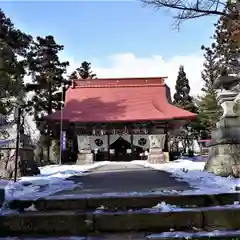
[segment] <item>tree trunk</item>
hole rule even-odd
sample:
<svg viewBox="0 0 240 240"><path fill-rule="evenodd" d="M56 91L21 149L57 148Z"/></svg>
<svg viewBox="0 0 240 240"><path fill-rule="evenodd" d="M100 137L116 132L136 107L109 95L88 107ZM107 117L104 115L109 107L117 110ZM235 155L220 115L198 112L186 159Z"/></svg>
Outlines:
<svg viewBox="0 0 240 240"><path fill-rule="evenodd" d="M49 83L48 88L48 114L49 116L52 112L52 85L53 84ZM50 136L51 132L50 131L50 127L48 123L47 126L47 161L49 161L50 157L50 152L51 140Z"/></svg>

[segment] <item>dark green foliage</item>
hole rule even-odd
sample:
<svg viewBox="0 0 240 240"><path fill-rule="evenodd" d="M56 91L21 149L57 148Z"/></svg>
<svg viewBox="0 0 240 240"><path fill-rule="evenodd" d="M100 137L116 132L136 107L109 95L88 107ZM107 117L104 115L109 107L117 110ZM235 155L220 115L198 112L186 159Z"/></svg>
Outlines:
<svg viewBox="0 0 240 240"><path fill-rule="evenodd" d="M219 75L220 73L217 61L217 57L215 52L214 52L212 48L207 48L203 47L201 48L205 51L204 55L205 61L203 65L204 69L201 74L204 84L202 90L202 94L198 101L199 115L199 116L202 126L209 132L214 128L215 128L217 121L219 121L219 117L221 116L222 110L220 105L218 104L217 99L217 92L212 87L212 85L215 80Z"/></svg>
<svg viewBox="0 0 240 240"><path fill-rule="evenodd" d="M60 87L68 85L69 82L63 76L66 72L66 67L70 64L67 62L61 62L58 56L59 52L63 50L63 46L56 43L53 36L46 36L45 38L37 37L36 41L32 44L30 53L28 55L29 70L31 74L33 84L29 84L25 87L29 90L27 91L33 90L35 93L32 100L28 102L28 111L33 114L37 124L37 127L42 131L45 129L40 129L40 122L44 116L51 113L55 110L61 109L62 105L62 95L59 91Z"/></svg>
<svg viewBox="0 0 240 240"><path fill-rule="evenodd" d="M197 113L197 108L195 104L195 102L192 96L190 96L190 90L189 81L184 70L184 66L180 66L179 69L178 75L175 88L176 91L174 95L174 99L173 104L185 110L195 113ZM182 131L182 135L177 137L181 137L184 147L184 153L186 153L186 148L187 146L190 150L191 142L188 135L190 134L194 139L197 133L199 133L202 128L202 127L198 118L197 120L187 123L184 127L183 125L184 131ZM193 153L190 151L188 152L189 156Z"/></svg>
<svg viewBox="0 0 240 240"><path fill-rule="evenodd" d="M176 92L174 95L174 99L173 104L179 107L192 112L196 113L197 109L194 103L193 98L188 94L190 94L190 90L189 81L184 70L184 67L180 65L178 75L175 88Z"/></svg>
<svg viewBox="0 0 240 240"><path fill-rule="evenodd" d="M205 60L204 65L204 69L202 73L202 80L204 81L204 85L202 89L202 94L198 101L199 109L199 116L201 120L201 124L209 131L216 127L216 124L222 114L222 108L217 102L216 98L217 94L216 90L212 89L213 82L225 71L225 74L234 73L236 74L239 70L232 64L232 60L240 53L239 38L240 40L239 32L240 34L240 18L237 19L234 12L230 11L231 7L229 4L228 7L224 10L229 16L221 16L218 21L215 25L216 28L213 37L214 42L211 47L201 47L205 51L204 56ZM236 33L238 34L236 38Z"/></svg>
<svg viewBox="0 0 240 240"><path fill-rule="evenodd" d="M27 64L26 57L28 50L29 45L32 40L31 36L26 34L18 29L16 29L10 19L5 16L4 12L0 8L0 80L0 113L7 114L12 110L12 97L16 97L24 87L23 80L26 73L25 70Z"/></svg>
<svg viewBox="0 0 240 240"><path fill-rule="evenodd" d="M234 7L229 4L225 9L224 11L229 15L227 16L221 16L218 21L215 25L216 28L213 37L214 41L213 45L213 49L218 59L217 61L218 67L220 71L227 70L228 73L235 73L239 70L232 64L232 60L239 56L240 52L240 19L236 12L231 10Z"/></svg>
<svg viewBox="0 0 240 240"><path fill-rule="evenodd" d="M27 85L26 88L29 91L34 91L34 95L31 101L28 101L27 107L27 111L34 116L35 121L37 127L40 132L39 149L39 158L48 162L50 158L50 148L52 137L52 132L50 127L47 123L43 121L44 117L45 116L50 114L56 110L60 110L63 106L64 96L64 91L60 89L65 88L69 85L69 81L64 78L64 74L66 73L66 69L69 64L68 62L61 62L58 56L59 52L63 50L63 46L56 43L53 36L46 36L45 38L37 37L36 41L32 43L31 50L28 55L29 72L32 78L32 83ZM47 146L47 155L44 154L46 153L44 150Z"/></svg>
<svg viewBox="0 0 240 240"><path fill-rule="evenodd" d="M87 79L91 79L96 78L96 74L93 73L91 67L91 63L89 62L83 61L85 62L82 62L80 67L75 70L73 74L72 72L71 78L76 78Z"/></svg>
<svg viewBox="0 0 240 240"><path fill-rule="evenodd" d="M202 50L204 50L204 55L205 60L203 64L204 69L201 73L202 81L203 79L204 84L201 90L205 93L208 93L211 89L212 91L212 86L215 80L220 74L221 72L218 65L218 60L217 55L212 47L206 47L202 46Z"/></svg>

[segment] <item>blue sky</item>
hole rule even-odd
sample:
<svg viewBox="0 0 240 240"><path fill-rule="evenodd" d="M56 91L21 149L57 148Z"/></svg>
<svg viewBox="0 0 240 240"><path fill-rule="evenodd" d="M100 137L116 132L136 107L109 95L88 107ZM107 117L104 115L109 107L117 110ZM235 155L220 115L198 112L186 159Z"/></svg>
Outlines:
<svg viewBox="0 0 240 240"><path fill-rule="evenodd" d="M139 1L85 1L58 1L28 1L24 2L18 1L1 1L0 6L18 27L36 36L38 35L42 36L50 34L54 35L57 41L65 46L64 54L72 57L77 60L98 58L99 59L111 55L121 53L130 52L139 57L148 57L152 55L160 55L167 59L174 57L172 56L190 55L200 51L201 44L209 44L213 29L214 18L210 17L189 21L182 25L180 31L171 29L172 19L167 11L157 11L149 7L143 8Z"/></svg>

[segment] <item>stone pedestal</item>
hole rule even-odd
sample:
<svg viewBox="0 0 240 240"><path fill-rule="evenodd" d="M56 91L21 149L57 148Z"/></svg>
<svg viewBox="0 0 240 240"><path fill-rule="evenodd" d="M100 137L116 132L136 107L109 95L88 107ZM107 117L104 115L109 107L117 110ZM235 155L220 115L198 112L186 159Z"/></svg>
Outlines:
<svg viewBox="0 0 240 240"><path fill-rule="evenodd" d="M214 145L210 147L209 152L208 160L205 166L205 169L210 172L212 172L217 175L225 177L229 176L240 177L240 144L236 144L230 143L231 144L223 143L225 144L220 144Z"/></svg>
<svg viewBox="0 0 240 240"><path fill-rule="evenodd" d="M163 163L165 162L164 153L163 153L161 148L151 148L149 151L148 159L147 161L151 164L156 164Z"/></svg>
<svg viewBox="0 0 240 240"><path fill-rule="evenodd" d="M79 152L78 157L76 164L78 165L91 164L94 162L93 152L92 154L91 151L85 150L83 150Z"/></svg>
<svg viewBox="0 0 240 240"><path fill-rule="evenodd" d="M164 155L164 162L169 162L170 160L169 152L165 152L163 153Z"/></svg>
<svg viewBox="0 0 240 240"><path fill-rule="evenodd" d="M34 160L34 154L33 147L29 146L25 146L24 148L20 148L19 151L18 167L17 172L17 177L19 178L25 176L33 176L41 173L40 172L40 171L37 164ZM15 158L16 150L13 148L8 148L0 150L3 152L4 156L0 163L0 177L8 179L12 179L14 177L15 163Z"/></svg>
<svg viewBox="0 0 240 240"><path fill-rule="evenodd" d="M237 94L237 93L231 91L224 91L218 95L218 100L222 107L224 111L222 116L217 124L217 129L212 132L212 140L209 145L209 150L208 159L205 168L206 171L211 172L217 175L227 177L225 176L229 176L240 177L240 119L233 110L233 102ZM228 92L230 93L228 97Z"/></svg>

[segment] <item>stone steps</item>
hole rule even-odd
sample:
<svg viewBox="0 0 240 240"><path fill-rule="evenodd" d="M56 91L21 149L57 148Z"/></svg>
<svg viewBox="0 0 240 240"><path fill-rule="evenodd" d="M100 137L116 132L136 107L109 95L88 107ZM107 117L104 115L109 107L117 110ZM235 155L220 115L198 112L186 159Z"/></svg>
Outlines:
<svg viewBox="0 0 240 240"><path fill-rule="evenodd" d="M186 231L192 233L192 239L208 239L210 237L193 235L195 231L209 231L209 235L212 230L230 230L234 231L240 228L240 205L235 205L231 208L228 206L239 200L239 194L235 193L228 193L224 194L202 195L156 195L156 194L141 196L108 196L98 195L86 197L61 195L50 197L46 199L40 199L33 201L21 200L17 200L9 202L9 207L14 210L18 210L20 213L0 216L0 235L5 236L32 236L41 235L41 240L45 236L50 236L55 235L54 239L60 236L67 236L64 240L71 239L69 236L89 236L81 238L72 238L75 240L79 239L84 240L111 240L125 239L140 240L151 239L155 240L166 239L183 239L170 236L163 238L158 233L167 232L171 230L176 231ZM169 212L160 207L155 206L162 202L179 207ZM231 235L220 236L215 234L213 239L232 239ZM237 236L240 236L239 231Z"/></svg>
<svg viewBox="0 0 240 240"><path fill-rule="evenodd" d="M206 208L197 208L193 209L177 210L170 212L160 212L152 209L148 209L135 211L123 211L111 212L97 211L93 212L73 211L51 211L23 212L23 213L0 216L0 234L5 236L10 233L16 236L24 234L31 235L41 234L42 235L50 235L54 233L58 236L71 235L82 235L126 232L130 231L137 232L146 232L150 233L157 232L165 232L174 229L174 231L191 231L194 229L203 229L207 231L212 231L216 229L221 230L225 229L230 230L240 229L240 208L227 208L229 207L215 208L210 207Z"/></svg>
<svg viewBox="0 0 240 240"><path fill-rule="evenodd" d="M180 232L174 235L172 232L158 233L130 233L132 232L125 233L103 234L94 234L90 236L65 236L59 237L55 236L49 237L40 236L40 235L28 237L29 236L12 237L8 237L7 240L38 240L36 239L43 240L184 240L188 239L199 240L208 240L212 239L221 240L240 240L240 232L233 232L227 231L229 232L197 232L199 233L193 232ZM6 240L6 238L1 238L0 236L0 240ZM206 236L207 233L213 236Z"/></svg>
<svg viewBox="0 0 240 240"><path fill-rule="evenodd" d="M82 197L82 195L74 196L62 195L54 196L51 198L34 200L15 200L10 202L9 205L10 209L22 210L25 208L27 208L33 204L36 209L40 211L61 210L80 210L85 211L94 210L102 206L106 209L113 210L115 209L122 210L134 209L151 208L162 202L173 205L186 208L197 207L203 207L225 205L230 205L239 200L239 193L225 193L221 194L213 194L209 195L205 194L193 195L159 195L153 194L138 196L110 196L96 195L89 197Z"/></svg>

